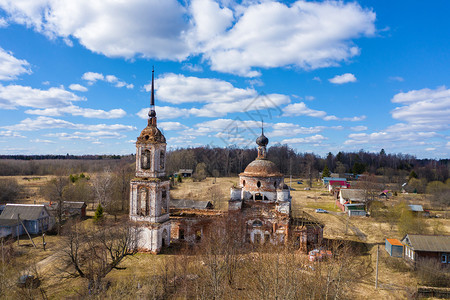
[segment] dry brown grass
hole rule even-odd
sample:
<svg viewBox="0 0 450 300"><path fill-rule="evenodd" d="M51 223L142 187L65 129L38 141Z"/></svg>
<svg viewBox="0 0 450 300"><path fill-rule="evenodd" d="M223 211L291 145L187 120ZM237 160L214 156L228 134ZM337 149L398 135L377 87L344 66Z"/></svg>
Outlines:
<svg viewBox="0 0 450 300"><path fill-rule="evenodd" d="M408 271L395 269L386 258L387 254L384 249L384 241L385 237L396 238L401 238L396 227L369 217L354 217L348 220L350 224L357 227L365 234L369 257L374 270L376 262L376 243L380 243L380 262L379 275L380 289L374 290L375 271L372 279L367 279L361 283L355 283L354 290L355 299L406 299L405 287L414 287L417 283L416 278ZM346 234L347 217L339 214L318 214L313 211L317 208L322 208L332 211L336 211L333 197L316 181L311 190L304 190L306 183L298 184L297 178L292 180L291 186L295 189L291 191L293 212L303 210L325 224L324 237L331 239L341 239L359 241L359 237L349 227ZM217 178L216 184L213 177L200 182L194 182L190 179L184 179L183 184L177 184L175 188L171 190L171 198L178 199L211 200L207 191L212 187L218 187L224 196L217 203L216 209L226 210L231 186L238 183L238 177L230 178ZM139 279L160 272L159 265L166 255L155 256L150 254L142 253L134 257L128 258L120 264L126 270L114 270L106 278L114 282L128 278ZM64 279L49 265L43 272L44 281L43 285L49 297L55 299L78 295L77 291L84 286L85 282L81 279ZM37 250L24 244L32 244L22 236L21 242L22 246L16 247L22 254L21 259L29 263L41 261L57 252L61 245L61 238L57 236L47 236L47 251L43 251L41 237L33 238L38 247ZM426 196L413 194L401 194L388 200L385 205L394 205L402 201L429 206L429 202ZM427 218L423 220L431 234L439 221L441 233L450 234L450 219ZM27 180L20 176L19 183L31 189L38 188L52 178L46 175L39 180ZM92 220L85 220L85 224L91 224ZM285 181L289 186L289 178Z"/></svg>

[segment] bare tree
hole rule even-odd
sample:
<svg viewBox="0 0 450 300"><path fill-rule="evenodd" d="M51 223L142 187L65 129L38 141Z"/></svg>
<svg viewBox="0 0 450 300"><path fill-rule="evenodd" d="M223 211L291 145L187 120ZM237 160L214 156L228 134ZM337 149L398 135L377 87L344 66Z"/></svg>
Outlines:
<svg viewBox="0 0 450 300"><path fill-rule="evenodd" d="M18 181L13 178L4 178L0 179L0 203L8 203L15 202L15 201L18 197L22 191L24 189L16 182Z"/></svg>
<svg viewBox="0 0 450 300"><path fill-rule="evenodd" d="M95 200L100 204L107 209L111 201L112 195L112 186L113 182L112 173L110 168L106 168L102 173L98 174L92 179L92 183L94 191L95 196Z"/></svg>
<svg viewBox="0 0 450 300"><path fill-rule="evenodd" d="M134 255L137 251L139 233L139 229L131 224L124 222L118 223L105 223L92 229L85 229L79 224L75 223L68 231L65 237L64 259L71 267L68 276L85 278L88 283L88 291L92 294L97 294L106 289L103 280L106 275L114 269L120 269L119 264L127 256Z"/></svg>
<svg viewBox="0 0 450 300"><path fill-rule="evenodd" d="M50 202L56 202L57 204L58 234L62 233L61 232L62 221L63 213L63 203L65 199L64 196L64 192L69 183L68 177L64 176L59 176L54 178L45 184L41 189L41 194Z"/></svg>

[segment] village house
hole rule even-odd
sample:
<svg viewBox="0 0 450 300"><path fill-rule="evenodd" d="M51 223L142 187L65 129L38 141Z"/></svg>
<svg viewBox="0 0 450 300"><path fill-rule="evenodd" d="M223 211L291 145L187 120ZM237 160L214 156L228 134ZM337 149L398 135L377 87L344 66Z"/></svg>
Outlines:
<svg viewBox="0 0 450 300"><path fill-rule="evenodd" d="M336 204L342 211L346 212L350 216L366 216L365 206L366 204L365 196L366 194L364 190L360 189L339 189L339 196L337 200L336 199Z"/></svg>
<svg viewBox="0 0 450 300"><path fill-rule="evenodd" d="M52 229L55 223L54 217L50 215L44 205L30 204L7 204L2 212L0 216L0 236L5 237L10 235L15 236L25 234L27 230L29 234L39 234Z"/></svg>
<svg viewBox="0 0 450 300"><path fill-rule="evenodd" d="M406 261L414 265L419 261L425 259L430 259L440 263L444 266L450 266L450 235L425 235L407 234L401 241L404 247L403 256Z"/></svg>

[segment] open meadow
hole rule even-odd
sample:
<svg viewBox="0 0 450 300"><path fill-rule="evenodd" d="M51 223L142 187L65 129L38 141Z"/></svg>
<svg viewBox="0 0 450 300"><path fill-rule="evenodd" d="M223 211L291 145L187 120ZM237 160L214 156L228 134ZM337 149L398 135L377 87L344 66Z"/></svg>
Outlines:
<svg viewBox="0 0 450 300"><path fill-rule="evenodd" d="M384 238L402 238L397 225L383 218L367 217L355 217L349 218L336 207L334 199L319 182L314 182L310 190L305 189L306 181L300 178L294 178L290 183L288 178L285 183L291 186L293 216L302 211L324 224L324 237L330 240L349 241L363 250L348 259L366 266L362 277L348 280L346 290L351 286L351 299L404 299L414 290L418 283L415 273L399 258L389 258L384 248ZM205 256L199 255L198 248L182 249L181 245L174 244L162 254L157 256L147 253L140 253L125 258L120 264L120 269L111 271L105 278L112 284L105 295L114 298L118 295L126 299L140 297L152 299L152 294L156 295L163 294L178 299L175 292L178 281L182 280L186 295L202 295L201 285L195 283L199 274L205 273ZM26 236L21 237L19 243L15 239L3 248L9 249L14 260L3 273L3 286L13 285L14 281L20 274L37 272L42 282L40 288L28 292L38 298L45 297L56 299L71 297L83 297L87 282L81 278L74 278L69 274L70 268L64 261L66 249L65 236L50 235L45 236L46 248L44 252L41 236L32 237L36 248ZM215 209L227 210L230 188L239 181L237 177L209 178L196 183L191 179L184 179L182 183L176 183L170 192L173 199L190 199L214 202ZM28 203L45 203L44 199L39 197L39 188L53 176L41 176L37 177L15 176L18 181L25 189L30 196L19 200ZM438 211L442 218L421 218L426 233L450 234L450 221L448 211ZM241 269L235 273L242 285L235 291L223 291L224 295L231 296L235 299L251 299L256 291L246 290L244 282L249 275ZM308 262L306 255L298 252L289 253L279 250L283 258L296 262L292 267L303 266L309 270L302 273L314 276L313 263ZM385 205L393 206L403 201L408 201L418 204L429 205L426 195L408 194L399 194L386 201ZM254 255L261 255L267 250L255 249L241 256L242 267L253 269ZM379 246L379 288L375 289L375 271L378 244ZM96 226L92 218L94 212L88 209L88 217L82 222L85 227L92 228ZM12 297L22 297L27 293L23 289L13 288L7 294ZM162 291L155 287L163 281L163 287L169 291ZM317 208L326 209L328 213L315 213ZM177 273L182 271L185 277ZM113 221L113 216L106 217ZM122 215L124 221L128 216Z"/></svg>

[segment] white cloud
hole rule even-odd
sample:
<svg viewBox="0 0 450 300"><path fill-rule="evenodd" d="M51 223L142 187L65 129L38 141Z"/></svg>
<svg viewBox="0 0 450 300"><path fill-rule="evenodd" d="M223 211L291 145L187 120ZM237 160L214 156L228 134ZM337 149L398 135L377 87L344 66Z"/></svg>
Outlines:
<svg viewBox="0 0 450 300"><path fill-rule="evenodd" d="M128 89L133 89L135 85L122 81L114 75L104 75L100 73L92 72L87 72L83 74L81 78L84 80L88 81L88 84L91 85L98 81L104 81L112 84L116 87L121 88L121 87L125 87Z"/></svg>
<svg viewBox="0 0 450 300"><path fill-rule="evenodd" d="M285 117L286 116L295 116L306 115L306 116L322 118L326 117L327 113L325 111L321 111L315 110L308 108L304 102L299 102L301 103L297 103L291 104L287 106L283 109Z"/></svg>
<svg viewBox="0 0 450 300"><path fill-rule="evenodd" d="M323 81L319 78L321 77L316 77L318 76L312 78L314 79L312 80L320 82Z"/></svg>
<svg viewBox="0 0 450 300"><path fill-rule="evenodd" d="M300 125L291 123L276 123L272 125L272 131L267 133L267 136L272 137L276 137L281 136L279 137L293 136L301 134L312 134L317 133L322 131L327 128L325 126L305 127L301 127Z"/></svg>
<svg viewBox="0 0 450 300"><path fill-rule="evenodd" d="M332 115L327 115L326 111L315 110L310 108L303 102L296 103L290 104L283 108L283 112L284 112L283 116L308 116L313 117L320 118L326 121L339 121L337 120L346 121L359 121L364 120L367 116L361 116L340 118L336 116Z"/></svg>
<svg viewBox="0 0 450 300"><path fill-rule="evenodd" d="M28 118L23 120L18 124L0 127L8 130L27 131L32 131L44 129L52 129L61 128L82 130L93 131L103 131L107 130L112 131L127 131L136 130L136 127L128 125L118 124L78 124L67 121L61 119L57 119L43 116L40 116L35 119Z"/></svg>
<svg viewBox="0 0 450 300"><path fill-rule="evenodd" d="M40 143L51 144L55 144L56 142L54 141L42 139L34 139L29 141L32 143Z"/></svg>
<svg viewBox="0 0 450 300"><path fill-rule="evenodd" d="M186 57L189 53L182 35L188 28L188 24L185 19L185 9L177 0L139 0L117 1L100 0L94 1L87 0L67 1L41 0L32 1L20 0L3 1L0 5L10 16L11 20L17 23L27 25L51 38L61 37L70 45L70 38L76 38L85 47L95 53L101 53L109 57L120 57L131 58L137 55L162 59L181 59Z"/></svg>
<svg viewBox="0 0 450 300"><path fill-rule="evenodd" d="M343 84L351 82L356 82L357 80L354 74L348 73L344 73L346 74L338 75L328 80L332 83L337 84Z"/></svg>
<svg viewBox="0 0 450 300"><path fill-rule="evenodd" d="M8 27L8 23L4 18L0 18L0 28L4 28Z"/></svg>
<svg viewBox="0 0 450 300"><path fill-rule="evenodd" d="M4 49L0 47L0 80L16 80L18 75L25 74L31 74L30 65L27 61L22 59L18 59L13 56L13 53L5 51Z"/></svg>
<svg viewBox="0 0 450 300"><path fill-rule="evenodd" d="M244 8L241 15L232 28L216 38L209 41L204 47L204 57L210 60L212 70L252 77L260 75L260 71L254 70L255 67L269 68L293 65L306 69L313 69L331 66L359 54L360 50L350 40L362 36L372 36L375 31L375 13L364 9L355 3L347 3L331 1L323 2L314 2L298 1L289 6L278 2L265 1L261 3L253 3Z"/></svg>
<svg viewBox="0 0 450 300"><path fill-rule="evenodd" d="M6 131L0 131L0 137L18 137L23 138L25 137L20 134L20 133L8 130Z"/></svg>
<svg viewBox="0 0 450 300"><path fill-rule="evenodd" d="M0 85L0 108L5 109L14 109L20 106L27 107L42 108L70 106L72 101L78 101L87 100L83 97L80 97L66 90L62 87L58 88L53 87L46 90L35 89L27 86L13 85L4 86Z"/></svg>
<svg viewBox="0 0 450 300"><path fill-rule="evenodd" d="M188 127L184 125L179 122L160 122L158 125L158 127L162 128L164 130L168 131L179 130L183 130L188 128Z"/></svg>
<svg viewBox="0 0 450 300"><path fill-rule="evenodd" d="M404 78L399 76L393 76L389 77L389 80L392 81L403 82L404 80Z"/></svg>
<svg viewBox="0 0 450 300"><path fill-rule="evenodd" d="M157 87L156 94L158 98L163 101L176 104L180 103L199 102L205 102L209 103L216 102L232 102L243 99L253 98L257 96L257 91L251 88L244 89L235 87L230 83L223 80L212 78L202 78L190 76L187 77L180 74L167 73L157 79ZM152 84L145 85L145 88L148 92L150 89Z"/></svg>
<svg viewBox="0 0 450 300"><path fill-rule="evenodd" d="M79 84L71 84L70 86L69 84L69 89L74 90L72 91L76 91L85 92L89 90L85 87Z"/></svg>
<svg viewBox="0 0 450 300"><path fill-rule="evenodd" d="M398 107L391 112L393 118L413 124L436 125L446 124L448 129L450 112L450 89L446 89L445 85L434 90L426 88L419 90L414 90L404 93L399 93L394 96L391 101L394 103L399 103L404 104L404 106Z"/></svg>
<svg viewBox="0 0 450 300"><path fill-rule="evenodd" d="M189 116L189 110L187 109L180 108L169 106L156 106L157 117L159 120L170 119L185 117ZM151 108L143 108L135 115L137 115L142 119L148 119L148 113L150 109Z"/></svg>
<svg viewBox="0 0 450 300"><path fill-rule="evenodd" d="M286 144L290 145L295 144L319 144L323 141L329 139L321 135L313 135L315 136L311 136L303 138L299 138L285 139L281 141L281 144Z"/></svg>
<svg viewBox="0 0 450 300"><path fill-rule="evenodd" d="M77 107L79 106L70 105L70 106L59 108L50 108L39 110L26 110L25 113L29 114L45 116L60 116L66 114L70 114L74 116L82 116L87 118L111 119L124 117L127 113L122 109L113 109L109 111Z"/></svg>
<svg viewBox="0 0 450 300"><path fill-rule="evenodd" d="M173 0L131 0L127 1L89 0L66 1L46 0L5 0L0 3L0 7L6 12L10 21L31 27L50 38L60 37L69 46L73 45L72 39L76 39L85 47L95 53L100 53L109 57L123 57L128 58L141 57L182 61L190 56L199 55L210 63L213 70L253 77L260 74L259 68L273 68L293 65L305 69L313 69L337 65L359 54L360 50L352 41L362 36L373 36L375 31L375 13L355 3L345 3L340 1L308 2L299 0L289 5L273 1L245 1L241 4L237 4L233 1L222 1L196 0L184 2Z"/></svg>
<svg viewBox="0 0 450 300"><path fill-rule="evenodd" d="M279 94L259 95L255 89L251 88L238 88L226 81L218 79L191 77L169 73L158 78L156 94L158 100L176 104L189 103L206 103L198 108L182 109L176 108L172 111L168 111L171 117L187 116L191 115L203 117L217 117L224 116L229 113L275 110L281 112L280 106L289 103L290 99L288 96ZM139 115L144 118L146 118L145 110L140 110ZM152 86L148 84L144 87L148 92ZM157 113L161 109L157 107ZM166 115L165 118L171 118Z"/></svg>
<svg viewBox="0 0 450 300"><path fill-rule="evenodd" d="M187 71L194 72L202 72L203 70L203 69L200 65L196 65L189 63L185 63L184 65L183 63L182 69Z"/></svg>
<svg viewBox="0 0 450 300"><path fill-rule="evenodd" d="M368 129L368 127L366 126L358 125L360 126L356 126L349 128L353 131L364 131Z"/></svg>

